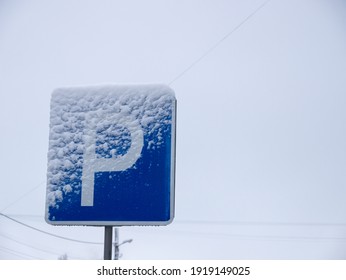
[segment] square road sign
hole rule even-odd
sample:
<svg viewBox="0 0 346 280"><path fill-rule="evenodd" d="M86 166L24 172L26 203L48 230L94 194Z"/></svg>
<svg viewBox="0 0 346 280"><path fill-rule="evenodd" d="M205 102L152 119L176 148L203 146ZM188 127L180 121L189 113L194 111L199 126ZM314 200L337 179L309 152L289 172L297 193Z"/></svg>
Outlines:
<svg viewBox="0 0 346 280"><path fill-rule="evenodd" d="M176 102L173 90L164 85L139 85L137 86L104 86L59 88L52 93L51 104L46 205L46 221L52 225L166 225L172 221L174 214L175 152Z"/></svg>

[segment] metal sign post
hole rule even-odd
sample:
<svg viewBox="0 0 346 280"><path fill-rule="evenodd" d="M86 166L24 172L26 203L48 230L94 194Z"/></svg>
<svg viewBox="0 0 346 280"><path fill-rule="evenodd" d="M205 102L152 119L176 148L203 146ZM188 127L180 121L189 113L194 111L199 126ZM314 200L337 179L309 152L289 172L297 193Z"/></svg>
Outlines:
<svg viewBox="0 0 346 280"><path fill-rule="evenodd" d="M105 226L104 244L104 260L111 260L112 258L112 235L113 227L111 226Z"/></svg>

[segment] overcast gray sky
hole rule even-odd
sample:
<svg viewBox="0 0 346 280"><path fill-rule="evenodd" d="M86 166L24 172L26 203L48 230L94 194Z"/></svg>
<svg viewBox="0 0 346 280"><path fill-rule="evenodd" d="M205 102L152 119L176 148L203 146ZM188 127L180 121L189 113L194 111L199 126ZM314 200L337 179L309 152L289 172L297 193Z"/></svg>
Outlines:
<svg viewBox="0 0 346 280"><path fill-rule="evenodd" d="M57 87L86 85L161 83L170 84L178 100L176 196L176 219L170 226L159 228L128 227L120 229L120 240L133 238L134 242L122 246L123 259L346 259L346 78L346 4L341 0L271 0L253 16L252 13L266 1L254 0L235 1L231 0L119 1L23 1L0 1L0 131L0 164L1 184L0 211L36 228L66 237L99 242L103 241L103 229L88 227L53 227L44 222L50 98L51 92ZM55 259L66 252L70 258L103 258L103 245L88 245L60 239L27 228L0 216L0 259L32 258Z"/></svg>

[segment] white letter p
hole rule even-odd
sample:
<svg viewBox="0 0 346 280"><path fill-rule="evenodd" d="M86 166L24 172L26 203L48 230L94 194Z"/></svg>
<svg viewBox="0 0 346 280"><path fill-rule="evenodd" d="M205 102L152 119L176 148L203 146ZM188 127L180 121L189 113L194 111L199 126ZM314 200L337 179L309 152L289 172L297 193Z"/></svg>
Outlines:
<svg viewBox="0 0 346 280"><path fill-rule="evenodd" d="M92 118L88 125L87 133L85 136L85 140L86 150L84 156L82 176L81 206L94 206L94 178L95 172L106 172L123 171L134 165L139 157L140 157L144 141L143 136L143 131L137 120L130 116L121 118L121 124L125 124L131 136L131 144L126 153L120 156L112 158L97 158L96 151L96 126L101 121L106 121L110 123L116 124L115 116L111 114L105 118L102 113L96 118Z"/></svg>

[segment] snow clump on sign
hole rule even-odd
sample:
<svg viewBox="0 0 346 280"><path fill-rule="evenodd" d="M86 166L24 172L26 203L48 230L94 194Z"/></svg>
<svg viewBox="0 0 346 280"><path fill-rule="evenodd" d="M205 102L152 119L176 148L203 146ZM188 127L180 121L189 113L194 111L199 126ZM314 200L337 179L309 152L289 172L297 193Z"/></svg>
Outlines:
<svg viewBox="0 0 346 280"><path fill-rule="evenodd" d="M83 169L84 155L87 149L92 149L97 158L120 158L125 155L132 145L135 145L131 136L131 131L140 127L147 139L144 144L142 149L158 149L163 143L164 130L171 125L172 105L175 101L174 93L169 87L162 85L144 85L140 86L103 86L60 88L53 92L51 100L50 132L49 141L47 183L47 207L53 207L58 208L61 202L72 194L79 195L81 191L81 180Z"/></svg>

